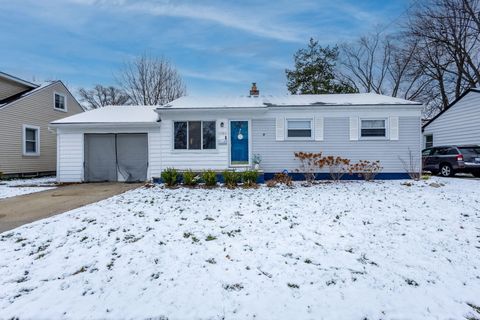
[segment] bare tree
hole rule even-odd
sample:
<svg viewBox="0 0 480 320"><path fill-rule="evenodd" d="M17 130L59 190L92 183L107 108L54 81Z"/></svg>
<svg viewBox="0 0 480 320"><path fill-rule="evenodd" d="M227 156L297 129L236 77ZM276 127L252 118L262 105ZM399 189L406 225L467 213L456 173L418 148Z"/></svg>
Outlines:
<svg viewBox="0 0 480 320"><path fill-rule="evenodd" d="M109 105L126 105L130 103L130 100L127 94L121 89L111 86L106 87L99 84L90 89L81 88L78 93L81 101L87 104L89 109L94 109L103 107Z"/></svg>
<svg viewBox="0 0 480 320"><path fill-rule="evenodd" d="M186 88L180 75L177 70L169 61L162 57L158 58L151 57L146 54L143 54L132 62L128 62L120 74L118 80L122 87L125 91L133 104L142 105L163 105L186 94Z"/></svg>
<svg viewBox="0 0 480 320"><path fill-rule="evenodd" d="M480 10L480 0L427 0L418 4L412 11L404 33L406 37L417 43L416 63L422 68L426 76L432 80L438 89L437 93L432 96L433 102L438 101L437 109L441 110L447 107L452 100L457 98L467 89L478 85L480 80L480 32L480 18L478 14ZM427 102L432 105L432 100Z"/></svg>
<svg viewBox="0 0 480 320"><path fill-rule="evenodd" d="M378 33L368 36L363 36L356 42L352 44L346 44L342 45L342 63L347 72L343 74L348 80L366 92L374 92L380 94L384 93L384 84L388 72L388 68L392 56L391 51L391 44L388 40L383 38Z"/></svg>

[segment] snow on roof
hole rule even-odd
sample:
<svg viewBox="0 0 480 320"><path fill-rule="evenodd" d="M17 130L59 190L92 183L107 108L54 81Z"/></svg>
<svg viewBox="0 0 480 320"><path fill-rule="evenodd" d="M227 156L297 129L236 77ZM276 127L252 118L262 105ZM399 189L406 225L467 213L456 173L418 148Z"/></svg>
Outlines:
<svg viewBox="0 0 480 320"><path fill-rule="evenodd" d="M355 94L330 94L308 95L263 96L257 97L246 96L232 97L202 97L186 96L175 100L163 106L158 108L158 110L173 109L219 108L264 108L270 106L317 106L342 105L346 106L355 105L418 105L420 103L393 97L381 95L373 93L359 93Z"/></svg>
<svg viewBox="0 0 480 320"><path fill-rule="evenodd" d="M52 122L53 125L60 124L70 124L75 123L79 124L112 123L153 123L157 121L158 117L157 113L155 111L156 106L108 106L96 109L77 114L72 116L57 120Z"/></svg>

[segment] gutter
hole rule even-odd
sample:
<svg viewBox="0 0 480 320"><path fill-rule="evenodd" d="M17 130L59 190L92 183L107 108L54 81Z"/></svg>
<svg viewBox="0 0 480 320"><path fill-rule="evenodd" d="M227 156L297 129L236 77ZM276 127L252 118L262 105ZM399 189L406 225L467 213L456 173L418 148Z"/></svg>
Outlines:
<svg viewBox="0 0 480 320"><path fill-rule="evenodd" d="M56 128L65 128L100 128L98 127L104 128L119 127L123 128L128 127L159 127L159 123L155 122L113 122L109 123L103 122L85 122L81 123L75 122L70 122L56 123L52 122L49 127Z"/></svg>

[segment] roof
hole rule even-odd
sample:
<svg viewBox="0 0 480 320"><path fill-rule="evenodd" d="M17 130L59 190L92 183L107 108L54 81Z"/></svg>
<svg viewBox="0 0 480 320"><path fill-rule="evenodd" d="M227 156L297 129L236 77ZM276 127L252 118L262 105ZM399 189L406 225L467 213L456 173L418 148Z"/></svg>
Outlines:
<svg viewBox="0 0 480 320"><path fill-rule="evenodd" d="M473 92L480 93L480 88L471 88L467 90L451 103L444 109L432 118L425 123L422 127L422 131L424 129L431 123L452 107L458 102L466 95L471 92Z"/></svg>
<svg viewBox="0 0 480 320"><path fill-rule="evenodd" d="M45 82L39 85L35 88L27 91L21 92L12 96L6 98L2 100L0 100L0 109L9 105L19 100L36 93L37 92L42 90L52 85L59 83L65 88L67 92L69 92L72 97L76 100L75 98L61 80L55 80L57 81ZM77 102L82 109L85 110L84 106Z"/></svg>
<svg viewBox="0 0 480 320"><path fill-rule="evenodd" d="M57 126L72 124L81 125L91 125L100 124L109 125L118 124L155 123L158 121L158 114L154 111L159 111L171 109L189 109L191 110L209 108L207 109L216 108L220 109L231 108L266 108L274 106L305 106L356 105L360 106L383 105L420 105L419 103L381 95L369 93L362 94L345 94L311 95L269 96L255 97L244 96L234 97L194 97L186 96L175 100L163 106L108 106L88 111L55 121L50 124Z"/></svg>
<svg viewBox="0 0 480 320"><path fill-rule="evenodd" d="M47 87L57 82L46 82L40 85L39 85L33 89L27 90L6 98L2 100L0 100L0 108L1 108L20 99L30 95Z"/></svg>
<svg viewBox="0 0 480 320"><path fill-rule="evenodd" d="M39 85L32 83L14 76L0 71L0 78L3 78L11 81L31 88L35 88L39 86Z"/></svg>
<svg viewBox="0 0 480 320"><path fill-rule="evenodd" d="M107 106L105 107L91 110L71 116L51 122L52 125L79 124L113 124L146 123L155 123L158 119L158 114L154 111L157 106Z"/></svg>
<svg viewBox="0 0 480 320"><path fill-rule="evenodd" d="M355 94L330 94L308 95L261 96L259 97L243 96L235 97L204 97L184 96L158 108L158 110L175 109L207 109L244 108L265 108L273 106L352 106L387 105L421 105L421 103L406 100L398 98L371 93L357 93Z"/></svg>

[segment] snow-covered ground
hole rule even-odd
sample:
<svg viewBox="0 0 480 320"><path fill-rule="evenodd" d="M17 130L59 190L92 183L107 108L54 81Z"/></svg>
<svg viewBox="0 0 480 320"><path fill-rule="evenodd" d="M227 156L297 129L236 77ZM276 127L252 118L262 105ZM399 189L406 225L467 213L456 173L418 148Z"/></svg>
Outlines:
<svg viewBox="0 0 480 320"><path fill-rule="evenodd" d="M311 187L242 189L228 190L142 188L57 216L30 224L0 235L0 318L18 317L22 319L142 319L146 318L167 319L461 319L468 316L480 316L471 306L480 306L480 180L434 178L407 186L404 181L360 182L344 182L337 184L322 184ZM431 186L434 181L445 184Z"/></svg>
<svg viewBox="0 0 480 320"><path fill-rule="evenodd" d="M41 178L24 179L6 180L0 180L0 199L17 196L19 195L28 194L51 189L55 188L55 177L43 177Z"/></svg>

